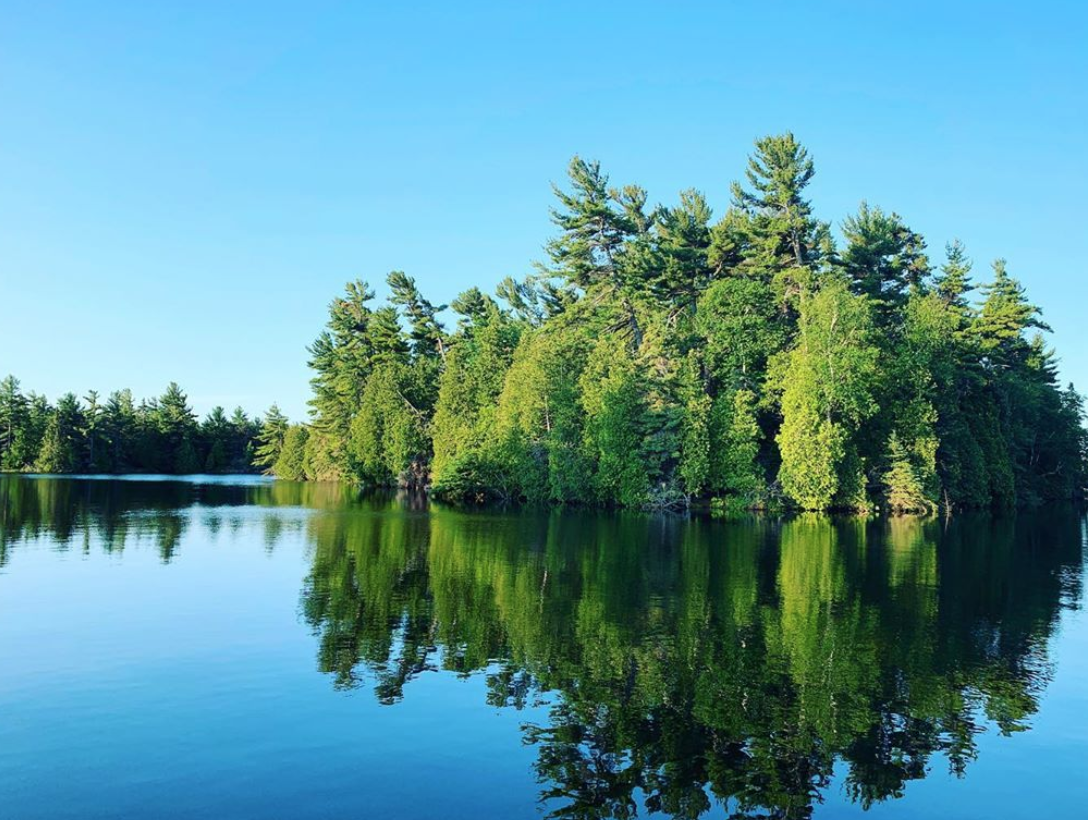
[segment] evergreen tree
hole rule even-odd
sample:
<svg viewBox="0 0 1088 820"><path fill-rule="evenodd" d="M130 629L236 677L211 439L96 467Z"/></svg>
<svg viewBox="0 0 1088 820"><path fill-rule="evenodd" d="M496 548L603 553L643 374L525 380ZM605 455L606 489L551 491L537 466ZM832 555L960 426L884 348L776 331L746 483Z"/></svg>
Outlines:
<svg viewBox="0 0 1088 820"><path fill-rule="evenodd" d="M883 477L886 501L889 508L893 511L903 513L922 513L931 511L935 505L927 495L922 479L907 450L894 433L888 447L888 458L889 466Z"/></svg>
<svg viewBox="0 0 1088 820"><path fill-rule="evenodd" d="M201 424L200 437L202 443L203 461L203 471L210 473L222 472L228 468L230 462L229 453L233 431L224 409L216 405Z"/></svg>
<svg viewBox="0 0 1088 820"><path fill-rule="evenodd" d="M81 435L84 419L78 400L74 394L68 393L61 397L47 424L40 451L35 467L36 471L48 473L75 473L80 467Z"/></svg>
<svg viewBox="0 0 1088 820"><path fill-rule="evenodd" d="M9 374L0 384L0 470L19 470L25 466L29 455L24 448L19 446L22 440L27 420L27 399L21 392L19 380Z"/></svg>
<svg viewBox="0 0 1088 820"><path fill-rule="evenodd" d="M1041 311L1027 300L1023 286L1008 274L1005 259L997 259L993 264L994 280L981 288L985 299L971 331L983 356L983 364L991 369L1007 369L1027 357L1028 347L1024 334L1029 328L1050 329L1041 319Z"/></svg>
<svg viewBox="0 0 1088 820"><path fill-rule="evenodd" d="M260 430L260 425L249 418L242 407L236 407L230 418L230 443L228 453L230 471L244 472L253 466L255 451L254 441Z"/></svg>
<svg viewBox="0 0 1088 820"><path fill-rule="evenodd" d="M637 367L624 345L614 337L600 340L590 355L580 381L581 403L585 413L585 449L594 469L593 486L597 499L603 503L636 506L648 499L650 477L643 451L647 410Z"/></svg>
<svg viewBox="0 0 1088 820"><path fill-rule="evenodd" d="M552 325L539 332L525 334L517 347L498 402L495 424L495 441L517 484L518 494L532 500L544 500L585 502L591 499L590 466L583 449L584 412L580 404L579 380L585 366L589 342L582 329Z"/></svg>
<svg viewBox="0 0 1088 820"><path fill-rule="evenodd" d="M503 279L493 297L474 286L451 302L458 326L448 333L412 279L397 271L389 276L390 305L370 309L370 290L358 282L332 307L328 328L313 347L315 424L309 429L304 471L311 477L347 477L365 484L426 483L440 496L656 505L700 497L726 497L731 504L761 505L777 495L803 508L868 508L878 496L903 509L1025 503L1073 495L1083 488L1084 454L1079 398L1058 388L1052 351L1026 334L1046 326L1001 263L979 309L969 304L971 263L960 243L951 243L939 273L931 273L924 240L896 215L864 204L842 223L845 245L840 255L827 223L817 220L807 196L815 165L791 133L757 140L743 183L733 185L733 206L716 223L701 192L684 190L677 205L646 209L647 193L637 186L613 188L597 163L574 158L551 217L559 232L546 245L549 264L523 281Z"/></svg>
<svg viewBox="0 0 1088 820"><path fill-rule="evenodd" d="M958 239L946 245L946 259L934 281L934 288L944 303L955 307L962 312L966 312L967 305L965 297L973 288L970 275L972 264L962 243Z"/></svg>
<svg viewBox="0 0 1088 820"><path fill-rule="evenodd" d="M288 427L284 436L283 445L278 458L273 466L273 472L279 478L287 480L301 481L309 477L306 465L306 453L309 431L304 425L296 424Z"/></svg>
<svg viewBox="0 0 1088 820"><path fill-rule="evenodd" d="M609 177L601 171L600 163L586 161L577 156L572 159L568 169L570 192L553 185L553 190L561 205L551 211L552 221L562 232L545 246L552 265L551 270L571 285L587 290L596 285L619 283L619 259L625 240L637 231L644 219L642 208L645 202L644 192L633 189L625 193L609 188Z"/></svg>
<svg viewBox="0 0 1088 820"><path fill-rule="evenodd" d="M197 457L194 439L197 433L196 417L188 403L187 396L176 383L171 382L156 404L154 415L155 421L162 445L160 465L166 472L191 473L197 472L201 466Z"/></svg>
<svg viewBox="0 0 1088 820"><path fill-rule="evenodd" d="M718 455L718 475L716 483L721 489L738 497L751 504L762 502L765 495L764 469L759 460L762 432L757 420L755 392L740 388L733 393L728 415L723 421L723 446Z"/></svg>
<svg viewBox="0 0 1088 820"><path fill-rule="evenodd" d="M259 432L256 438L257 444L255 450L253 464L267 473L273 472L275 464L278 461L284 445L284 441L289 424L287 417L283 415L277 404L272 404L261 423Z"/></svg>
<svg viewBox="0 0 1088 820"><path fill-rule="evenodd" d="M360 409L352 424L351 451L360 477L365 483L381 485L398 484L417 486L423 483L430 454L430 443L427 433L428 400L420 396L420 386L413 377L416 371L400 363L387 363L378 366L368 379L362 398Z"/></svg>
<svg viewBox="0 0 1088 820"><path fill-rule="evenodd" d="M855 292L868 296L886 320L902 308L910 288L920 286L929 274L929 264L925 252L925 242L920 236L908 228L897 214L886 214L878 207L871 208L863 201L857 214L846 218L842 227L847 245L842 257L843 266L852 280Z"/></svg>
<svg viewBox="0 0 1088 820"><path fill-rule="evenodd" d="M432 478L437 492L455 496L486 493L494 479L486 447L491 437L496 405L522 329L492 303L479 317L466 316L467 322L462 325L461 334L448 355L440 379L432 426L433 451ZM502 487L492 488L506 496L512 488L505 478Z"/></svg>
<svg viewBox="0 0 1088 820"><path fill-rule="evenodd" d="M814 164L807 151L789 132L783 135L767 136L756 141L754 154L750 156L745 173L747 187L736 181L732 186L733 206L745 220L740 232L737 217L733 216L730 233L743 235L745 246L742 267L751 274L773 280L782 299L793 299L820 259L822 238L825 229L814 219L810 202L805 198L805 190L815 174Z"/></svg>
<svg viewBox="0 0 1088 820"><path fill-rule="evenodd" d="M789 356L783 377L782 408L783 420L778 439L782 462L779 477L784 493L793 501L805 509L823 509L838 503L853 503L855 499L843 497L858 489L859 473L865 466L858 463L857 431L877 410L874 398L877 386L879 353L872 341L871 309L866 298L850 294L842 283L832 282L815 295L802 298L798 340Z"/></svg>
<svg viewBox="0 0 1088 820"><path fill-rule="evenodd" d="M126 389L111 393L106 402L101 423L102 436L108 443L108 452L104 460L109 472L120 472L127 469L133 469L141 466L134 463L137 440L141 432L141 422L138 418L131 391Z"/></svg>
<svg viewBox="0 0 1088 820"><path fill-rule="evenodd" d="M50 417L35 466L36 471L44 473L69 473L75 471L75 455L71 451L64 439L57 416L55 414Z"/></svg>
<svg viewBox="0 0 1088 820"><path fill-rule="evenodd" d="M420 294L414 280L401 271L392 271L387 278L387 282L392 292L391 302L402 309L410 324L410 335L413 351L418 356L445 356L446 346L446 338L443 326L437 319L437 315L446 309L445 305L434 306Z"/></svg>
<svg viewBox="0 0 1088 820"><path fill-rule="evenodd" d="M135 403L130 390L113 391L103 403L97 391L89 390L82 402L72 392L62 396L54 407L40 394L21 395L16 378L0 383L6 390L6 397L0 397L0 429L6 433L6 407L16 407L11 444L0 453L0 468L65 473L84 471L99 473L146 472L193 473L202 470L217 472L250 470L253 460L253 439L259 430L239 407L229 421L222 408L214 408L202 425L197 423L184 391L172 382L161 397Z"/></svg>
<svg viewBox="0 0 1088 820"><path fill-rule="evenodd" d="M84 413L84 428L82 432L86 450L83 459L89 470L93 472L107 472L109 468L107 451L109 443L103 436L103 419L105 411L104 406L100 404L97 391L90 390L84 399L86 406Z"/></svg>
<svg viewBox="0 0 1088 820"><path fill-rule="evenodd" d="M327 327L309 348L313 393L311 404L314 428L318 434L312 444L323 449L314 456L335 475L351 475L346 446L349 439L351 422L374 362L375 354L371 324L373 313L368 304L375 295L365 282L358 280L346 285L345 296L334 300L330 305Z"/></svg>

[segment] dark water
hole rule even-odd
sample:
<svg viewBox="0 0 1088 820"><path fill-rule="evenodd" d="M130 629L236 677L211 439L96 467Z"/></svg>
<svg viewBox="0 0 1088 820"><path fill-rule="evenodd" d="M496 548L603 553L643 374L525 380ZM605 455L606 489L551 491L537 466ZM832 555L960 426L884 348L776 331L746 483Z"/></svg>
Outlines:
<svg viewBox="0 0 1088 820"><path fill-rule="evenodd" d="M0 816L5 818L230 817L518 818L523 817L841 817L1073 817L1088 805L1088 622L1083 615L1085 519L1070 509L1002 519L978 516L942 522L754 518L731 522L584 512L460 512L409 499L359 499L345 487L250 481L71 480L0 477Z"/></svg>

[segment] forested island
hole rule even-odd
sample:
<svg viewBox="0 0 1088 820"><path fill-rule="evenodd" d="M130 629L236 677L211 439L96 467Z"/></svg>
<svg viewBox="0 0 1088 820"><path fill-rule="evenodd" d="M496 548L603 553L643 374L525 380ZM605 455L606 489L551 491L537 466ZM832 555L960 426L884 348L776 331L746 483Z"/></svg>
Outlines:
<svg viewBox="0 0 1088 820"><path fill-rule="evenodd" d="M452 330L439 320L448 307L429 302L403 272L389 274L390 304L372 307L373 289L358 280L331 304L328 325L310 348L313 376L312 422L287 429L273 469L289 478L345 478L371 485L427 485L439 497L521 499L631 506L673 506L710 498L730 506L866 510L878 505L901 511L1030 503L1075 497L1084 489L1086 441L1081 396L1057 383L1054 355L1042 338L1048 326L1000 259L975 297L971 262L960 243L951 243L938 267L929 261L925 240L896 214L865 204L841 223L841 242L814 214L805 192L815 172L812 159L791 133L758 139L743 182L732 185L732 207L716 222L702 193L684 190L677 205L648 207L647 193L637 186L611 187L599 164L575 157L551 215L557 230L533 276L502 281L493 297L472 287L448 306L458 317ZM266 433L266 452L278 446Z"/></svg>
<svg viewBox="0 0 1088 820"><path fill-rule="evenodd" d="M375 306L373 288L356 280L331 305L327 326L309 348L313 394L309 422L292 424L273 406L260 422L218 408L200 424L175 384L158 400L134 405L130 393L114 393L101 408L94 393L81 403L71 394L52 407L40 396L23 397L10 376L0 389L0 464L5 469L189 472L258 467L283 478L422 488L450 500L515 500L641 507L678 507L705 500L719 507L914 511L1027 504L1080 498L1086 485L1088 448L1081 395L1058 383L1055 356L1041 335L1049 328L1001 259L977 288L969 256L960 242L949 243L939 264L930 261L925 240L896 214L864 203L840 224L839 236L815 215L805 192L815 168L805 148L789 133L757 140L743 182L733 183L731 208L717 221L699 190L683 191L676 205L649 207L647 192L635 185L612 187L598 164L574 157L551 214L557 233L545 245L546 259L524 280L503 279L492 296L472 287L447 306L430 302L403 271L388 274L389 303Z"/></svg>

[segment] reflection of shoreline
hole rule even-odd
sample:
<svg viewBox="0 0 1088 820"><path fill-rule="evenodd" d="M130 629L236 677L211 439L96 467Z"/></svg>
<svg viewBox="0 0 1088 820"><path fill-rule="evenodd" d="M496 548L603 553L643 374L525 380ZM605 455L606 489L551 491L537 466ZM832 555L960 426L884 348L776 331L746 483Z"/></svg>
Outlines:
<svg viewBox="0 0 1088 820"><path fill-rule="evenodd" d="M282 515L285 509L349 509L358 502L358 493L347 485L328 483L297 484L258 476L168 476L134 475L118 479L112 476L34 476L23 474L0 475L0 567L6 562L8 549L22 540L47 535L59 545L67 545L78 537L82 542L92 533L106 551L120 552L133 543L151 541L165 562L172 558L191 520L191 511L252 506L278 510L277 515L264 515L265 543L271 547L281 531L293 524ZM225 523L213 516L202 516L202 521L215 530Z"/></svg>
<svg viewBox="0 0 1088 820"><path fill-rule="evenodd" d="M547 725L526 725L526 741L536 745L543 793L561 816L622 816L645 794L651 807L688 817L710 808L707 793L729 798L742 811L769 809L781 816L807 816L839 760L850 770L844 786L851 799L865 806L901 795L907 781L922 778L935 755L945 756L953 773L963 773L977 754L975 736L989 725L1006 734L1025 729L1049 676L1047 648L1063 600L1078 595L1080 563L1079 520L1074 516L1003 520L979 516L950 524L904 518L873 522L814 518L729 523L554 513L491 519L439 511L426 518L399 522L366 516L310 519L316 557L303 597L303 610L320 637L319 664L341 686L373 686L380 701L395 704L415 675L439 667L459 673L487 670L490 704L520 707L548 693L557 698Z"/></svg>
<svg viewBox="0 0 1088 820"><path fill-rule="evenodd" d="M618 816L642 804L679 816L697 816L721 798L739 813L804 818L831 783L834 764L845 766L845 794L865 806L895 797L944 757L955 773L965 772L978 754L976 735L987 728L1010 734L1027 728L1052 671L1048 649L1063 606L1082 598L1082 521L1073 512L1005 518L976 515L951 520L745 517L733 520L545 509L459 511L398 494L362 496L344 484L125 482L0 477L0 566L8 546L38 536L112 551L150 540L166 562L182 548L187 528L213 534L245 527L272 549L289 535L304 534L312 561L301 596L301 612L316 634L319 667L337 687L364 688L389 705L413 696L412 681L429 671L483 675L492 706L519 709L547 702L545 718L525 726L525 741L535 746L542 793L558 816Z"/></svg>

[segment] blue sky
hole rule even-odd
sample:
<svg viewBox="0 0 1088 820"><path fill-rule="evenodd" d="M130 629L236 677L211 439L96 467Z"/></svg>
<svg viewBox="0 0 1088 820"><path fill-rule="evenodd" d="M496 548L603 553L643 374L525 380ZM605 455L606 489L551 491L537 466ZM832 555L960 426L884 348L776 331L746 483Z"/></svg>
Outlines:
<svg viewBox="0 0 1088 820"><path fill-rule="evenodd" d="M180 382L201 414L216 404L261 411L274 400L298 419L308 394L305 347L322 327L328 301L353 277L381 283L389 269L405 269L435 301L527 271L549 233L550 188L574 153L599 159L617 183L638 182L655 201L672 202L680 188L699 187L721 214L755 136L789 129L808 146L818 166L811 194L819 216L837 223L864 199L896 212L926 236L935 257L953 236L963 239L982 277L995 256L1004 256L1052 325L1064 375L1088 389L1088 341L1083 314L1088 298L1088 8L1075 2L991 3L445 3L62 3L6 1L0 11L0 374L15 372L26 388L49 394L129 386L138 396L158 394L170 379Z"/></svg>

